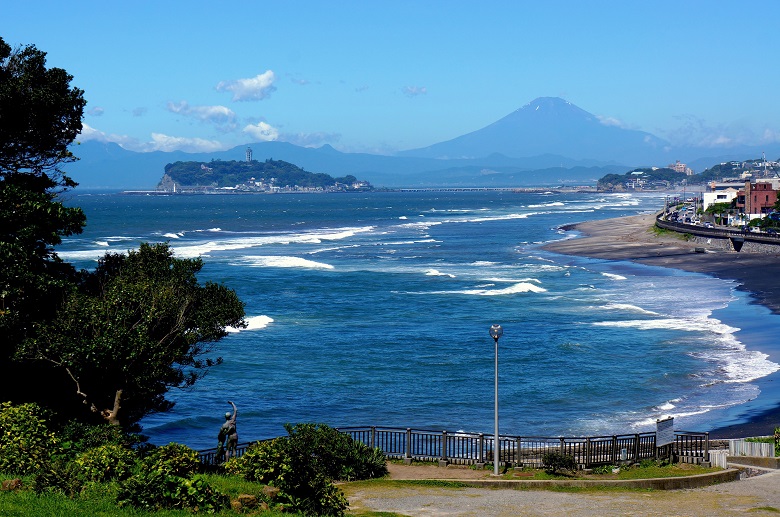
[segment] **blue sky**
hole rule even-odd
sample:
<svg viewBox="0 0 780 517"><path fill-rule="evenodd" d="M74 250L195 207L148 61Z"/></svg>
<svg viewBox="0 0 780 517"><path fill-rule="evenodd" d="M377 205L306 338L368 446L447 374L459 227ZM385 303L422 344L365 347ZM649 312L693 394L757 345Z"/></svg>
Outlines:
<svg viewBox="0 0 780 517"><path fill-rule="evenodd" d="M349 1L137 1L131 2L0 0L0 35L9 45L32 44L48 54L48 65L66 69L88 100L81 139L107 139L135 151L165 150L208 151L264 140L280 140L313 147L328 143L343 151L389 153L444 141L484 127L539 97L561 97L601 118L604 123L648 131L673 143L727 146L736 143L760 144L780 141L780 69L777 65L780 43L774 27L780 19L779 1L598 1L397 0Z"/></svg>

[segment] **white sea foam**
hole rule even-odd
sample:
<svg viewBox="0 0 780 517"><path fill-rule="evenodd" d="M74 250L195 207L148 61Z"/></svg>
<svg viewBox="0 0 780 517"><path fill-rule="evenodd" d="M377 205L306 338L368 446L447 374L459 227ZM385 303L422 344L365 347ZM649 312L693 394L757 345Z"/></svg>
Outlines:
<svg viewBox="0 0 780 517"><path fill-rule="evenodd" d="M165 233L161 236L171 239L177 239L181 237L181 235L174 233Z"/></svg>
<svg viewBox="0 0 780 517"><path fill-rule="evenodd" d="M541 280L534 278L527 278L517 279L507 278L496 277L492 278L487 278L484 280L499 283L514 283L533 282L541 284Z"/></svg>
<svg viewBox="0 0 780 517"><path fill-rule="evenodd" d="M600 273L606 277L615 280L625 280L628 279L624 276L616 274L604 272Z"/></svg>
<svg viewBox="0 0 780 517"><path fill-rule="evenodd" d="M267 316L263 315L248 317L245 320L248 326L244 329L231 327L226 328L226 331L232 333L237 333L242 331L246 331L257 330L265 328L275 320Z"/></svg>
<svg viewBox="0 0 780 517"><path fill-rule="evenodd" d="M69 262L76 261L97 261L106 254L107 250L103 249L91 249L93 250L69 251L58 251L57 255L62 259Z"/></svg>
<svg viewBox="0 0 780 517"><path fill-rule="evenodd" d="M541 208L548 207L561 206L565 206L565 203L561 202L549 202L551 203L539 204L534 204L528 205L528 208Z"/></svg>
<svg viewBox="0 0 780 517"><path fill-rule="evenodd" d="M453 274L445 273L439 271L435 269L430 269L425 272L426 277L427 276L445 276L451 278L455 278L457 277Z"/></svg>
<svg viewBox="0 0 780 517"><path fill-rule="evenodd" d="M593 322L594 326L626 328L632 328L640 330L653 330L664 329L695 332L709 332L716 335L730 335L740 329L721 323L718 319L702 317L694 317L692 318L661 318L641 320L625 320Z"/></svg>
<svg viewBox="0 0 780 517"><path fill-rule="evenodd" d="M325 263L308 260L300 257L288 256L245 256L241 258L244 263L252 267L268 267L291 268L324 269L334 269L334 266Z"/></svg>
<svg viewBox="0 0 780 517"><path fill-rule="evenodd" d="M345 249L354 248L359 248L361 245L355 244L356 245L333 246L310 251L306 254L316 254L324 252L335 251L340 251Z"/></svg>
<svg viewBox="0 0 780 517"><path fill-rule="evenodd" d="M95 244L99 246L102 246L107 247L110 245L108 241L95 241Z"/></svg>
<svg viewBox="0 0 780 517"><path fill-rule="evenodd" d="M237 238L229 238L221 240L212 240L195 244L175 246L174 251L177 257L184 258L191 258L206 255L211 252L244 249L274 244L286 244L301 243L310 244L325 241L343 240L361 233L373 231L373 226L363 227L328 229L297 233L289 233Z"/></svg>
<svg viewBox="0 0 780 517"><path fill-rule="evenodd" d="M505 288L499 289L475 289L456 291L453 293L482 296L497 296L515 294L531 292L536 293L546 292L546 289L530 283L525 282L521 282Z"/></svg>
<svg viewBox="0 0 780 517"><path fill-rule="evenodd" d="M482 222L501 221L517 219L524 219L536 215L548 214L552 212L530 212L526 213L516 213L503 215L489 216L474 218L465 219L461 221L446 221L449 222L462 222L475 223Z"/></svg>
<svg viewBox="0 0 780 517"><path fill-rule="evenodd" d="M411 245L421 243L430 243L441 242L434 239L430 238L428 239L417 240L403 241L381 242L375 244L375 245L382 246L407 245Z"/></svg>
<svg viewBox="0 0 780 517"><path fill-rule="evenodd" d="M658 313L653 311L647 310L641 307L635 305L622 303L609 303L600 306L592 307L593 308L598 309L623 311L640 313L650 315L658 315Z"/></svg>
<svg viewBox="0 0 780 517"><path fill-rule="evenodd" d="M408 217L406 216L399 216L399 219L402 220L408 220Z"/></svg>
<svg viewBox="0 0 780 517"><path fill-rule="evenodd" d="M426 221L424 222L419 222L405 223L397 226L400 228L406 228L419 229L426 230L431 227L441 225L444 223L440 221Z"/></svg>
<svg viewBox="0 0 780 517"><path fill-rule="evenodd" d="M646 330L665 329L703 333L712 344L710 347L693 352L689 355L717 365L718 371L724 376L718 381L729 383L747 383L766 376L780 370L780 365L768 360L768 355L757 351L749 351L733 334L740 329L724 324L717 319L699 316L688 318L663 318L643 320L605 321L592 323L596 326L624 328L632 328L640 330ZM716 382L707 382L708 387Z"/></svg>

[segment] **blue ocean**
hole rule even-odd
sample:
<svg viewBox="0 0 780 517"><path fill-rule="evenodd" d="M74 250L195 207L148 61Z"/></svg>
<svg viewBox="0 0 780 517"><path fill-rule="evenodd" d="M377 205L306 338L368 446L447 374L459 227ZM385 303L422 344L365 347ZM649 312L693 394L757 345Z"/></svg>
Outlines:
<svg viewBox="0 0 780 517"><path fill-rule="evenodd" d="M170 391L173 411L148 416L141 424L153 443L181 442L197 449L212 447L230 399L238 405L240 441L284 435L284 423L319 422L334 426L370 425L487 433L493 430L494 344L487 331L494 322L502 325L505 333L499 342L499 396L501 433L526 436L597 435L654 430L656 419L674 416L676 429L703 431L739 420L740 409L759 400L767 380L780 368L768 328L777 328L778 318L754 303L731 282L670 269L558 255L540 249L544 243L575 236L560 226L581 221L622 217L655 211L663 207L664 193L624 194L489 191L469 192L380 192L349 194L201 195L142 196L74 191L65 203L82 207L88 217L85 233L68 238L56 249L62 258L89 270L105 252L125 252L143 242L169 241L179 257L203 257L202 281L217 281L235 289L246 305L248 328L233 332L216 346L224 360L191 389Z"/></svg>

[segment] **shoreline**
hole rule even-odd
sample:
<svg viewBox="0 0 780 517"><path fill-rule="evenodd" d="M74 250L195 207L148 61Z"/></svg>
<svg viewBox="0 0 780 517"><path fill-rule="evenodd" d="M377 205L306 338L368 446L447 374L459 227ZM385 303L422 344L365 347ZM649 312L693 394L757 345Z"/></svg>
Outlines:
<svg viewBox="0 0 780 517"><path fill-rule="evenodd" d="M750 294L751 302L765 307L775 315L780 315L780 248L776 254L727 251L707 248L707 253L696 253L694 248L701 248L703 244L685 241L676 233L657 234L652 229L655 223L655 214L641 215L578 223L564 227L566 231L577 230L581 236L545 244L541 249L550 252L610 261L629 261L649 265L705 274L719 279L736 281L735 289ZM754 408L750 401L735 407L735 417L745 422L715 426L710 432L710 437L715 439L736 438L772 435L776 426L780 426L780 396L771 408L762 407ZM763 395L779 390L780 371L758 380ZM773 404L765 401L762 406Z"/></svg>

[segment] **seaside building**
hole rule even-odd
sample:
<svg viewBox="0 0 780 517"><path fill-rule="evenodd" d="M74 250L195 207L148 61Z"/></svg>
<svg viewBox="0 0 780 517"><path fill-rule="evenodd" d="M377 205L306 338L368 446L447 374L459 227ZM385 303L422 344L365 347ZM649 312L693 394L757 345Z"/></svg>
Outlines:
<svg viewBox="0 0 780 517"><path fill-rule="evenodd" d="M731 203L738 195L740 189L744 187L744 183L738 182L729 182L719 183L713 182L708 185L709 189L702 193L702 209L705 210L710 206L716 203Z"/></svg>
<svg viewBox="0 0 780 517"><path fill-rule="evenodd" d="M736 207L741 212L745 214L746 219L760 218L773 211L773 208L778 198L778 190L780 190L780 179L760 179L753 182L745 181L744 188L740 190L737 195Z"/></svg>
<svg viewBox="0 0 780 517"><path fill-rule="evenodd" d="M675 164L671 164L666 167L673 170L676 172L683 173L689 176L693 175L695 173L691 168L687 167L685 163L682 163L678 160L676 160Z"/></svg>

